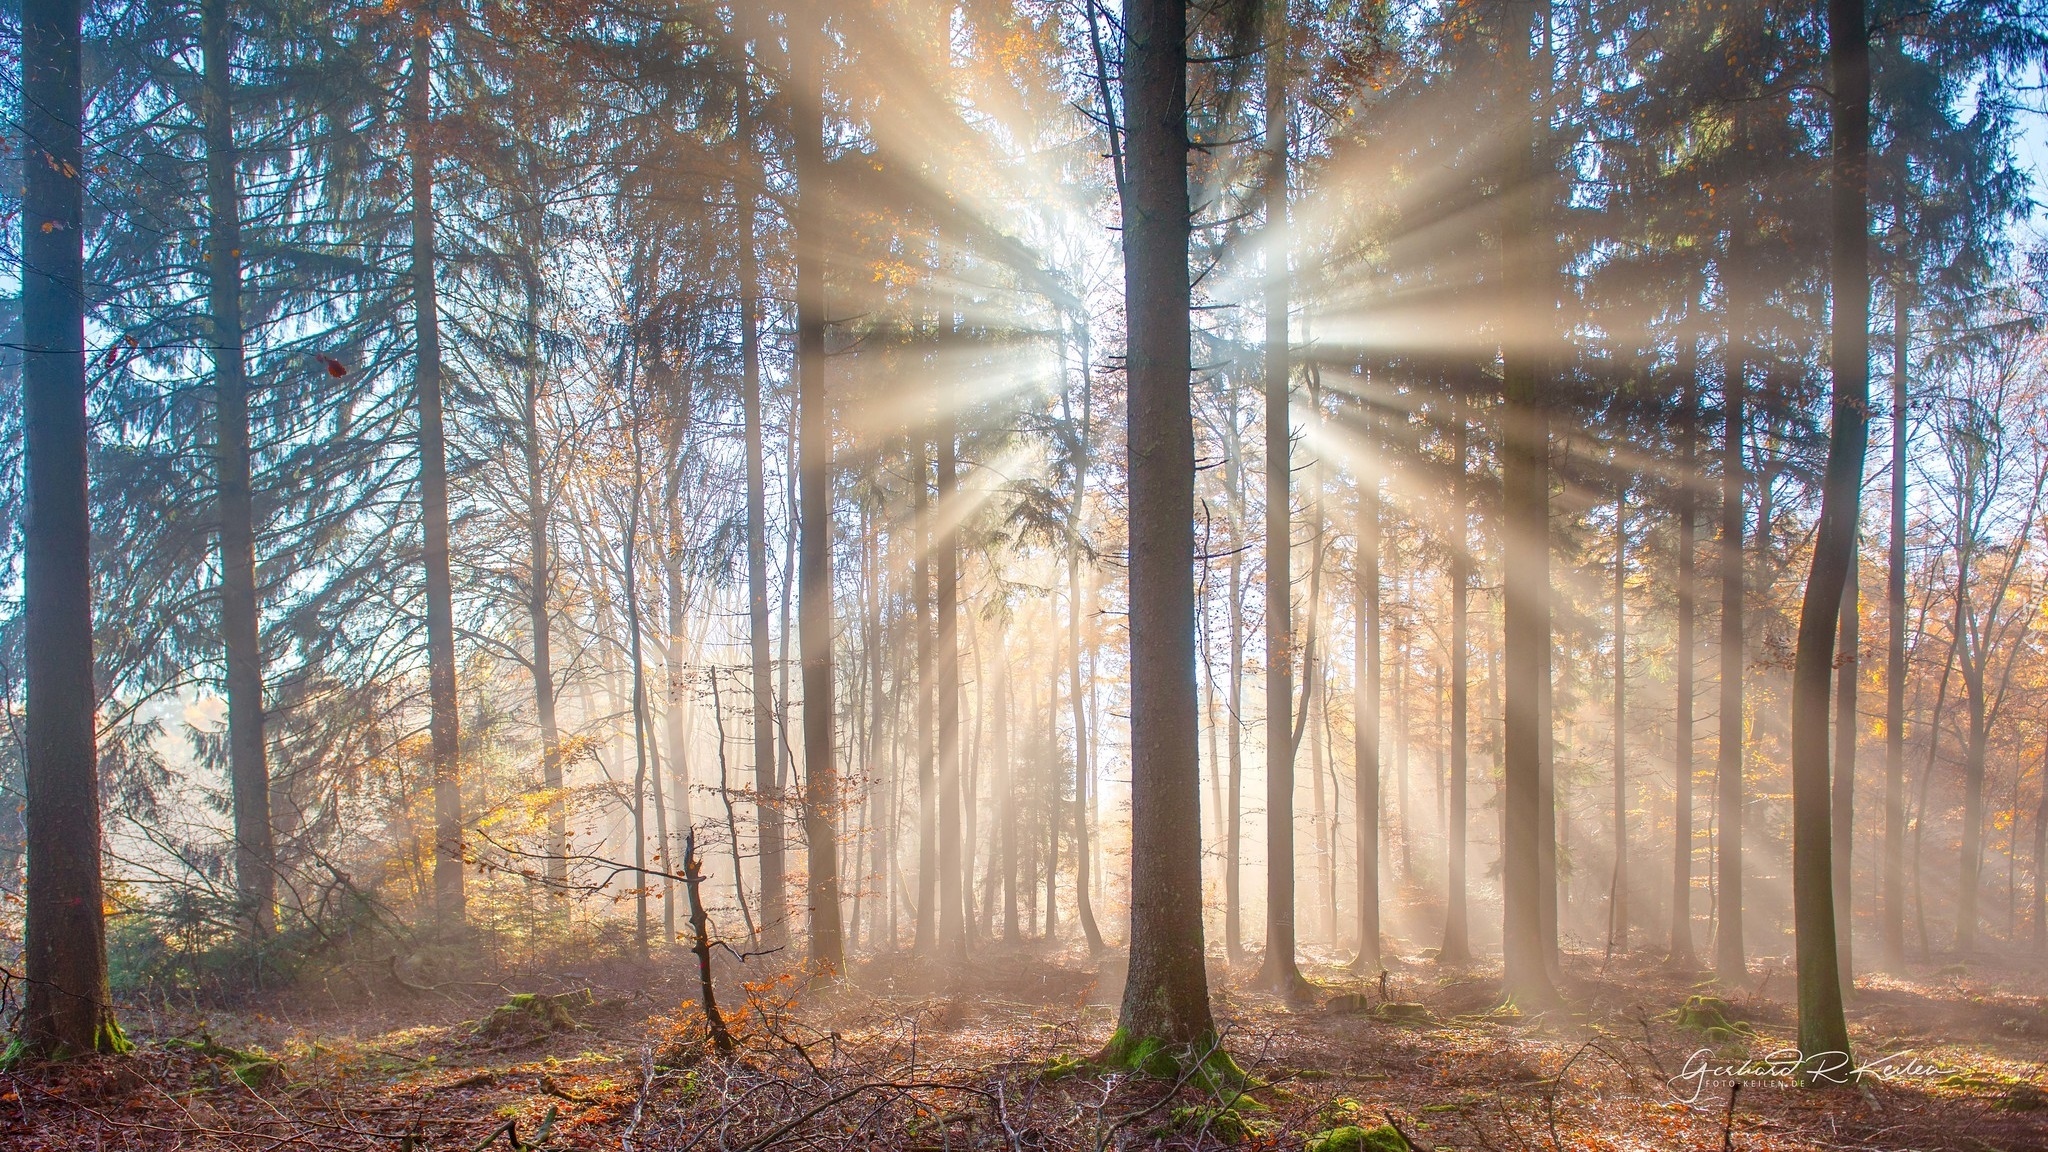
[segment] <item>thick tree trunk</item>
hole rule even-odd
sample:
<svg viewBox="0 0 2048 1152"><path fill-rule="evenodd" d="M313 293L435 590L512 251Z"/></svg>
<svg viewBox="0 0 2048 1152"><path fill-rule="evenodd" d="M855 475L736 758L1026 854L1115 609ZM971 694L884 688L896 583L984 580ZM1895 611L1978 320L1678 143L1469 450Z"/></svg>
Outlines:
<svg viewBox="0 0 2048 1152"><path fill-rule="evenodd" d="M1677 496L1677 606L1674 705L1674 841L1669 964L1682 972L1698 967L1692 930L1694 734L1697 596L1696 556L1698 487L1700 480L1696 473L1699 409L1696 336L1689 332L1682 337L1679 368L1682 393L1680 423L1681 482Z"/></svg>
<svg viewBox="0 0 2048 1152"><path fill-rule="evenodd" d="M822 104L823 32L800 18L792 23L794 86L800 105L792 126L798 193L793 219L796 254L799 515L799 642L803 687L804 819L808 847L809 963L819 971L837 975L844 967L838 872L838 776L835 749L832 576L831 566L832 466L831 414L825 376L824 258L825 198L824 113Z"/></svg>
<svg viewBox="0 0 2048 1152"><path fill-rule="evenodd" d="M1357 813L1357 907L1359 942L1353 970L1367 974L1377 973L1382 965L1382 929L1380 907L1382 825L1380 783L1381 704L1381 590L1380 586L1381 504L1378 446L1371 409L1362 404L1361 420L1365 430L1362 457L1365 463L1356 480L1358 491L1354 593L1354 784Z"/></svg>
<svg viewBox="0 0 2048 1152"><path fill-rule="evenodd" d="M1450 557L1450 704L1446 923L1440 959L1445 966L1465 966L1471 963L1468 902L1469 770L1469 595L1472 573L1470 546L1468 457L1468 419L1462 395L1452 397L1452 455L1454 471L1453 503L1448 520L1454 532Z"/></svg>
<svg viewBox="0 0 2048 1152"><path fill-rule="evenodd" d="M1821 1054L1839 1054L1845 1065L1848 1043L1843 1008L1843 970L1837 955L1829 757L1829 688L1836 647L1836 628L1856 558L1868 424L1868 277L1867 170L1869 79L1864 0L1829 0L1828 15L1832 105L1832 428L1812 563L1802 603L1792 689L1793 875L1800 1049L1806 1062L1801 1078L1809 1083L1838 1085L1845 1082Z"/></svg>
<svg viewBox="0 0 2048 1152"><path fill-rule="evenodd" d="M1189 197L1187 189L1186 8L1176 0L1141 0L1126 6L1122 106L1130 111L1123 221L1127 325L1131 695L1131 917L1128 973L1114 1048L1126 1055L1152 1038L1174 1045L1201 1045L1214 1036L1205 972L1201 892L1197 693L1194 674L1194 447L1190 369Z"/></svg>
<svg viewBox="0 0 2048 1152"><path fill-rule="evenodd" d="M447 472L437 297L431 98L434 7L430 4L419 16L425 25L414 30L407 90L407 148L410 167L411 273L416 335L415 391L419 424L419 469L429 665L430 756L436 820L436 847L433 877L436 918L446 927L460 926L465 912L465 857L460 769Z"/></svg>
<svg viewBox="0 0 2048 1152"><path fill-rule="evenodd" d="M1831 800L1832 885L1836 926L1836 943L1844 996L1853 994L1853 975L1851 898L1854 833L1854 803L1859 723L1857 713L1860 637L1860 560L1852 557L1839 610L1834 758Z"/></svg>
<svg viewBox="0 0 2048 1152"><path fill-rule="evenodd" d="M78 0L27 0L22 6L22 129L39 150L22 168L23 408L26 486L24 595L26 850L25 982L16 1038L22 1054L55 1057L128 1048L114 1017L108 987L103 908L92 623L84 321L81 17Z"/></svg>
<svg viewBox="0 0 2048 1152"><path fill-rule="evenodd" d="M1521 42L1503 45L1511 58L1506 164L1507 176L1501 194L1501 251L1504 304L1513 320L1502 344L1503 382L1501 467L1504 585L1504 744L1503 943L1505 992L1526 1003L1548 1003L1556 999L1545 927L1545 903L1554 910L1554 888L1544 885L1541 863L1542 826L1555 820L1542 795L1543 746L1549 739L1541 697L1549 677L1550 590L1548 532L1548 438L1541 369L1550 317L1534 228L1535 108L1522 112L1513 105L1535 91L1529 80L1536 33L1547 14L1547 2L1531 4L1528 27L1509 26Z"/></svg>
<svg viewBox="0 0 2048 1152"><path fill-rule="evenodd" d="M245 372L242 312L241 211L237 152L233 137L232 64L234 41L227 0L205 0L201 7L207 198L210 221L207 249L216 397L216 475L221 563L221 620L226 666L230 779L235 830L234 873L243 926L255 942L265 940L275 928L275 868L263 710L263 664L259 633L259 603L255 569L255 526L252 506L248 383Z"/></svg>
<svg viewBox="0 0 2048 1152"><path fill-rule="evenodd" d="M1266 475L1265 551L1266 665L1266 733L1267 923L1264 959L1257 983L1291 997L1306 988L1296 963L1296 875L1293 810L1294 806L1293 679L1291 456L1287 210L1287 120L1285 6L1280 0L1266 0L1265 156L1264 295L1264 400Z"/></svg>
<svg viewBox="0 0 2048 1152"><path fill-rule="evenodd" d="M1904 803L1904 764L1906 653L1906 497L1910 414L1908 404L1911 312L1903 274L1894 280L1894 300L1890 512L1887 583L1886 762L1881 916L1882 962L1887 972L1902 972L1905 964Z"/></svg>

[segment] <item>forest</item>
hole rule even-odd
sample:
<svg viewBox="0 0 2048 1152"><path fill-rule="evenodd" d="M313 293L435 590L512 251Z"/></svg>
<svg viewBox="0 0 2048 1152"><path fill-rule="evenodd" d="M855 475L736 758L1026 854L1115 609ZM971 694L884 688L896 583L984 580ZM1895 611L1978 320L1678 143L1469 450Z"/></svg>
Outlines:
<svg viewBox="0 0 2048 1152"><path fill-rule="evenodd" d="M480 0L9 0L0 16L0 972L0 1149L442 1150L1449 1150L2048 1149L2048 209L2048 5L2035 0Z"/></svg>

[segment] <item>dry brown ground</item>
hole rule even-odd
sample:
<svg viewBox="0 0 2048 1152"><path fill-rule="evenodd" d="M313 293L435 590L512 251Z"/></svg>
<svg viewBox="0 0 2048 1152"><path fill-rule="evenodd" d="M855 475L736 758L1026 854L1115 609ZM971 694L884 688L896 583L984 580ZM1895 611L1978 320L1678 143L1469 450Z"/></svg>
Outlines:
<svg viewBox="0 0 2048 1152"><path fill-rule="evenodd" d="M1351 1119L1369 1126L1392 1120L1422 1149L2048 1149L2048 983L2038 971L1950 970L1863 981L1850 1013L1859 1061L1890 1057L1890 1074L1848 1091L1803 1091L1752 1076L1730 1108L1727 1086L1672 1084L1701 1047L1761 1054L1787 1043L1793 1027L1785 971L1759 968L1746 988L1718 991L1757 1035L1716 1044L1664 1017L1700 988L1645 958L1570 957L1565 980L1571 1011L1535 1018L1498 1009L1497 974L1406 962L1389 974L1385 998L1428 1009L1381 1010L1382 992L1326 965L1309 969L1324 989L1318 1003L1290 1008L1216 966L1214 1004L1229 1052L1261 1085L1226 1112L1201 1087L1071 1066L1099 1048L1113 1027L1117 961L1064 952L987 948L956 972L900 958L864 962L835 989L766 977L751 990L720 989L743 1043L733 1060L708 1057L689 956L661 966L506 976L419 992L392 980L349 1002L303 993L239 1011L133 1007L125 1015L139 1048L132 1057L0 1075L0 1148L11 1149L589 1149L925 1149L1302 1148L1310 1135ZM574 1027L477 1035L475 1024L512 991L574 994Z"/></svg>

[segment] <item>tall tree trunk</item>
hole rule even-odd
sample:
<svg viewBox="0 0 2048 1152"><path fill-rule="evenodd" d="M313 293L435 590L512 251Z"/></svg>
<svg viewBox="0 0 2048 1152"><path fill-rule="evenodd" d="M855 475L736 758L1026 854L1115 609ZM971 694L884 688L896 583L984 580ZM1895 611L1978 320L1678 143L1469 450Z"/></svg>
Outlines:
<svg viewBox="0 0 2048 1152"><path fill-rule="evenodd" d="M1374 434L1375 418L1368 405L1361 404L1364 464L1355 480L1358 489L1354 594L1354 780L1357 834L1357 906L1359 942L1353 970L1367 974L1379 972L1382 962L1382 930L1380 910L1382 820L1380 791L1381 693L1381 591L1380 587L1381 513L1379 441Z"/></svg>
<svg viewBox="0 0 2048 1152"><path fill-rule="evenodd" d="M2044 743L2042 781L2035 814L2032 848L2033 879L2031 900L2033 933L2032 948L2036 959L2048 954L2048 743Z"/></svg>
<svg viewBox="0 0 2048 1152"><path fill-rule="evenodd" d="M1608 948L1626 953L1629 946L1626 720L1626 611L1627 487L1625 481L1617 493L1616 508L1613 602L1614 652L1612 716L1613 740L1613 806L1614 860L1611 882Z"/></svg>
<svg viewBox="0 0 2048 1152"><path fill-rule="evenodd" d="M1832 90L1832 365L1832 425L1819 524L1801 612L1794 671L1792 712L1793 868L1800 1048L1807 1060L1801 1078L1810 1083L1841 1085L1842 1072L1826 1070L1821 1053L1840 1054L1845 1065L1848 1043L1843 1008L1843 970L1837 954L1828 735L1830 675L1836 650L1836 628L1856 558L1868 424L1868 233L1867 178L1869 79L1865 0L1830 0L1827 12Z"/></svg>
<svg viewBox="0 0 2048 1152"><path fill-rule="evenodd" d="M1890 507L1887 584L1886 761L1881 917L1882 962L1887 972L1902 972L1905 964L1904 901L1904 764L1906 656L1906 497L1910 414L1908 404L1911 312L1903 270L1894 280L1894 303Z"/></svg>
<svg viewBox="0 0 2048 1152"><path fill-rule="evenodd" d="M932 597L930 560L934 545L929 484L928 444L922 432L913 437L912 519L917 540L911 571L917 681L915 712L918 748L918 816L916 914L913 929L913 952L928 956L938 941L938 767L935 751L935 651L932 634Z"/></svg>
<svg viewBox="0 0 2048 1152"><path fill-rule="evenodd" d="M1686 973L1698 966L1692 930L1694 735L1697 597L1696 565L1698 493L1697 457L1699 428L1698 339L1690 330L1681 337L1679 370L1682 391L1680 423L1680 483L1677 495L1677 605L1674 704L1674 840L1669 965Z"/></svg>
<svg viewBox="0 0 2048 1152"><path fill-rule="evenodd" d="M529 626L532 636L531 671L542 750L542 785L548 794L545 874L560 913L567 913L567 812L551 648L551 499L546 491L541 448L540 407L543 401L538 334L539 282L529 269L524 298L525 357L521 410L521 444L524 466L528 567L525 592Z"/></svg>
<svg viewBox="0 0 2048 1152"><path fill-rule="evenodd" d="M1228 777L1224 839L1225 944L1227 958L1234 967L1243 962L1242 921L1242 845L1244 664L1243 551L1247 526L1246 495L1238 421L1239 415L1238 374L1232 371L1228 390L1225 471L1231 505L1232 543L1228 564L1229 593L1228 610Z"/></svg>
<svg viewBox="0 0 2048 1152"><path fill-rule="evenodd" d="M1205 971L1201 891L1197 690L1194 677L1194 444L1191 397L1188 154L1186 115L1186 7L1177 0L1139 0L1126 6L1122 106L1130 112L1123 210L1127 340L1131 691L1131 901L1128 972L1113 1049L1126 1059L1148 1040L1193 1047L1214 1036Z"/></svg>
<svg viewBox="0 0 2048 1152"><path fill-rule="evenodd" d="M1471 964L1468 903L1469 645L1469 594L1472 572L1470 546L1468 457L1468 419L1462 395L1451 398L1451 430L1454 477L1449 521L1454 531L1450 557L1450 703L1446 923L1440 960L1446 966L1462 967Z"/></svg>
<svg viewBox="0 0 2048 1152"><path fill-rule="evenodd" d="M768 580L766 553L766 501L763 432L763 401L759 351L759 280L754 189L746 184L737 190L740 218L740 330L742 361L742 398L746 461L746 548L754 782L760 878L760 916L765 946L777 947L787 941L785 821L777 785L777 714L770 643ZM741 99L741 145L748 159L752 159L751 91Z"/></svg>
<svg viewBox="0 0 2048 1152"><path fill-rule="evenodd" d="M1527 26L1509 25L1520 42L1504 45L1511 60L1510 120L1501 213L1501 252L1505 309L1522 327L1503 340L1502 479L1502 527L1504 572L1504 742L1503 945L1506 991L1524 1002L1547 1003L1556 999L1545 938L1543 902L1554 902L1554 889L1545 891L1540 870L1541 826L1555 818L1542 808L1542 745L1548 742L1541 697L1548 678L1550 591L1548 533L1548 438L1541 365L1550 318L1533 213L1537 109L1515 110L1512 102L1533 97L1532 75L1537 36L1548 15L1547 0L1532 4Z"/></svg>
<svg viewBox="0 0 2048 1152"><path fill-rule="evenodd" d="M1092 350L1086 325L1080 331L1082 401L1073 503L1069 510L1067 560L1070 699L1075 739L1076 908L1079 922L1091 953L1100 953L1105 947L1093 909L1090 888L1090 838L1088 825L1090 785L1093 776L1082 667L1082 587L1079 557L1083 540L1080 519L1084 512L1088 472L1092 464Z"/></svg>
<svg viewBox="0 0 2048 1152"><path fill-rule="evenodd" d="M1264 300L1264 404L1267 497L1265 518L1266 726L1267 923L1264 961L1257 980L1261 986L1293 997L1306 986L1296 964L1296 874L1294 839L1294 743L1289 732L1293 713L1291 454L1287 208L1288 117L1287 110L1286 14L1284 0L1266 0Z"/></svg>
<svg viewBox="0 0 2048 1152"><path fill-rule="evenodd" d="M623 576L635 762L633 809L635 841L635 940L637 956L644 962L649 958L650 924L648 902L649 889L646 814L649 768L646 700L637 581L637 549L640 526L642 470L637 432L632 437L633 468L627 528L622 544ZM638 428L637 406L627 415L634 430Z"/></svg>
<svg viewBox="0 0 2048 1152"><path fill-rule="evenodd" d="M1744 727L1744 596L1745 572L1744 459L1746 334L1741 327L1745 319L1732 298L1728 303L1724 387L1720 553L1719 747L1717 773L1717 872L1715 966L1722 981L1740 982L1746 974L1742 908L1742 866ZM1730 240L1731 288L1741 280L1741 245Z"/></svg>
<svg viewBox="0 0 2048 1152"><path fill-rule="evenodd" d="M23 408L26 486L24 596L26 847L25 983L15 1035L22 1054L59 1058L94 1051L124 1051L129 1047L114 1018L108 985L103 905L92 623L84 331L83 202L81 19L79 0L25 0L22 6L22 131L37 150L22 167Z"/></svg>
<svg viewBox="0 0 2048 1152"><path fill-rule="evenodd" d="M997 767L994 800L996 835L995 851L1000 870L1004 941L1013 946L1021 940L1017 882L1017 841L1021 814L1016 801L1015 765L1011 746L1010 727L1014 703L1014 690L1011 682L1006 629L996 629L995 710L992 720L994 751Z"/></svg>
<svg viewBox="0 0 2048 1152"><path fill-rule="evenodd" d="M939 786L938 922L940 950L951 959L964 959L966 951L965 892L962 873L961 691L959 653L958 560L956 449L957 426L949 408L937 431L937 517L939 528L935 548L937 628L937 683Z"/></svg>
<svg viewBox="0 0 2048 1152"><path fill-rule="evenodd" d="M447 475L437 298L431 98L434 5L429 3L418 16L422 25L414 30L407 90L407 149L410 168L411 274L416 334L415 390L419 424L419 470L429 658L430 756L436 819L434 885L436 918L445 926L460 926L465 912L465 855L460 771Z"/></svg>
<svg viewBox="0 0 2048 1152"><path fill-rule="evenodd" d="M799 522L799 644L802 669L804 762L803 805L808 854L807 895L810 915L809 962L814 968L835 976L844 966L838 872L838 782L835 745L831 547L832 483L831 415L825 377L824 259L825 197L824 112L822 100L823 30L799 18L792 22L793 87L801 104L791 124L798 192L792 220L796 247Z"/></svg>
<svg viewBox="0 0 2048 1152"><path fill-rule="evenodd" d="M1988 740L1988 715L1985 653L1969 642L1966 631L1961 663L1964 682L1968 740L1964 769L1964 800L1959 863L1955 947L1959 956L1967 957L1976 950L1983 849L1983 831ZM1959 609L1958 618L1963 620L1967 614Z"/></svg>
<svg viewBox="0 0 2048 1152"><path fill-rule="evenodd" d="M248 383L245 375L242 309L241 214L237 151L233 136L232 65L234 41L227 0L204 0L201 6L208 212L210 220L207 248L216 396L216 475L221 563L221 621L226 663L230 779L235 830L234 873L242 923L253 940L264 941L275 928L275 868L263 710L263 664L258 625L259 605L255 571L255 530L252 506Z"/></svg>
<svg viewBox="0 0 2048 1152"><path fill-rule="evenodd" d="M1854 832L1854 803L1859 723L1857 714L1858 680L1860 669L1860 560L1851 558L1839 612L1834 760L1831 801L1832 883L1841 983L1845 996L1853 994L1853 975L1851 898Z"/></svg>

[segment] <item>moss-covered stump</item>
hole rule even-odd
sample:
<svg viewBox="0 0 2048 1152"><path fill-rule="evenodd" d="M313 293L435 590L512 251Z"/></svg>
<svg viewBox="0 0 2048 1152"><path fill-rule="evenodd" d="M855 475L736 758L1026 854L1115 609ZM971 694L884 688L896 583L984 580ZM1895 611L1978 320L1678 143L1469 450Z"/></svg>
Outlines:
<svg viewBox="0 0 2048 1152"><path fill-rule="evenodd" d="M580 1026L571 1009L587 1009L593 1000L587 991L552 995L541 993L514 994L507 1003L496 1008L476 1025L475 1034L483 1039L495 1041L546 1036L554 1033L573 1030Z"/></svg>
<svg viewBox="0 0 2048 1152"><path fill-rule="evenodd" d="M1755 1035L1755 1029L1749 1024L1737 1018L1731 1005L1721 998L1703 995L1693 995L1678 1009L1664 1017L1682 1028L1697 1032L1711 1042L1720 1043L1751 1038Z"/></svg>

